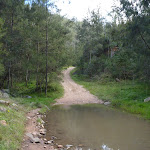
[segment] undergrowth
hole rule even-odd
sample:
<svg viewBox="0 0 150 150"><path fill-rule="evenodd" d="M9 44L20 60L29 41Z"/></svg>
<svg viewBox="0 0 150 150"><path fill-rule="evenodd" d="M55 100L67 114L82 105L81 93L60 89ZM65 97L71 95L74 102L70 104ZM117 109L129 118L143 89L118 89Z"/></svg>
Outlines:
<svg viewBox="0 0 150 150"><path fill-rule="evenodd" d="M13 90L14 93L17 93L17 96L20 97L15 99L19 102L19 103L23 105L32 107L33 108L42 108L43 110L48 107L55 102L54 100L63 96L63 92L64 92L62 85L58 82L54 82L49 84L48 87L47 96L45 96L45 92L43 88L42 92L41 90L36 90L36 87L34 82L30 82L26 88L25 83L23 83L17 84L17 85ZM23 98L20 98L21 97Z"/></svg>

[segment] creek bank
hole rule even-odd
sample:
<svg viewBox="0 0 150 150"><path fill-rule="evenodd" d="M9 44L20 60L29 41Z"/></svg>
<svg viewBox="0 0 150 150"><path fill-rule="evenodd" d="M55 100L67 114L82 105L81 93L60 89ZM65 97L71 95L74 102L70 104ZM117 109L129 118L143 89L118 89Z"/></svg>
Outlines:
<svg viewBox="0 0 150 150"><path fill-rule="evenodd" d="M60 140L58 138L53 135L50 138L52 139L48 140L45 137L46 133L46 129L44 127L45 122L41 119L46 116L44 115L39 113L40 109L38 108L39 109L32 110L27 113L27 117L26 128L25 134L24 136L21 150L67 150L73 147L77 150L82 150L83 145L81 144L75 147L72 145L66 144L68 145L62 145L56 140ZM40 118L40 122L39 120Z"/></svg>
<svg viewBox="0 0 150 150"><path fill-rule="evenodd" d="M131 113L131 114L135 114L147 120L150 120L150 87L148 83L142 83L138 81L126 80L120 80L120 82L112 81L102 81L98 80L90 79L83 75L78 75L73 73L77 70L73 70L70 75L75 82L81 85L88 90L93 94L104 101L107 101L112 103L109 105L108 106Z"/></svg>
<svg viewBox="0 0 150 150"><path fill-rule="evenodd" d="M27 113L27 117L26 128L25 134L24 136L21 150L51 150L64 149L64 148L68 149L73 145L68 145L64 146L59 144L54 141L57 140L57 137L53 136L51 136L51 140L47 140L45 137L46 133L46 129L44 128L44 124L45 122L41 119L46 116L39 113L40 109L34 109L36 110L32 110Z"/></svg>

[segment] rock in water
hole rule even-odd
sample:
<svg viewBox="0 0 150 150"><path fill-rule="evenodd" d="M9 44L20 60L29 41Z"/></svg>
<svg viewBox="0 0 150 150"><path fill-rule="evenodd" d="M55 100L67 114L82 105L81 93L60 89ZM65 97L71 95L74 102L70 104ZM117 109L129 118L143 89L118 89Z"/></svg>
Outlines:
<svg viewBox="0 0 150 150"><path fill-rule="evenodd" d="M150 101L150 97L149 97L145 99L144 98L144 102L149 102Z"/></svg>
<svg viewBox="0 0 150 150"><path fill-rule="evenodd" d="M58 138L54 136L51 136L52 141L53 140L56 140Z"/></svg>
<svg viewBox="0 0 150 150"><path fill-rule="evenodd" d="M108 146L103 144L102 146L102 150L113 150L113 149L108 147Z"/></svg>
<svg viewBox="0 0 150 150"><path fill-rule="evenodd" d="M66 145L67 150L68 149L72 147L74 145Z"/></svg>

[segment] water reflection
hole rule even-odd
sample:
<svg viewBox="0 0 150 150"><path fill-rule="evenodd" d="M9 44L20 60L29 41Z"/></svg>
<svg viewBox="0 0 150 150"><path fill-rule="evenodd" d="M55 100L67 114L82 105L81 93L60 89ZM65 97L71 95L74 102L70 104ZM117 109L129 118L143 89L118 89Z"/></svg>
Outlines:
<svg viewBox="0 0 150 150"><path fill-rule="evenodd" d="M105 150L102 146L105 142L110 147L106 146L105 148L113 148L108 150L146 150L150 150L150 124L147 122L136 118L130 115L116 111L110 110L103 108L79 106L72 106L71 108L63 109L59 108L52 110L47 114L46 121L49 121L46 123L47 135L46 134L48 140L53 135L58 137L58 143L64 145L71 144L75 146L82 145L82 148L85 149L91 148L92 149L98 149L102 148Z"/></svg>

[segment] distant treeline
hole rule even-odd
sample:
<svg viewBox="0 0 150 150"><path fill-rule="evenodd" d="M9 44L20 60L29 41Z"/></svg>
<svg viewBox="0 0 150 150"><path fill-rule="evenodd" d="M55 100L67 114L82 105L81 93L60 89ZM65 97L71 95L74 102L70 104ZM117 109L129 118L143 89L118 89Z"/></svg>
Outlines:
<svg viewBox="0 0 150 150"><path fill-rule="evenodd" d="M83 51L83 55L78 63L79 71L81 73L89 76L90 77L96 77L100 78L107 77L123 79L139 79L147 82L150 81L150 0L142 0L131 2L127 0L120 0L120 7L116 7L112 13L113 18L113 22L110 23L105 21L102 17L99 10L91 12L90 16L84 19L83 23L78 27L77 34L78 41L76 47L82 51Z"/></svg>

